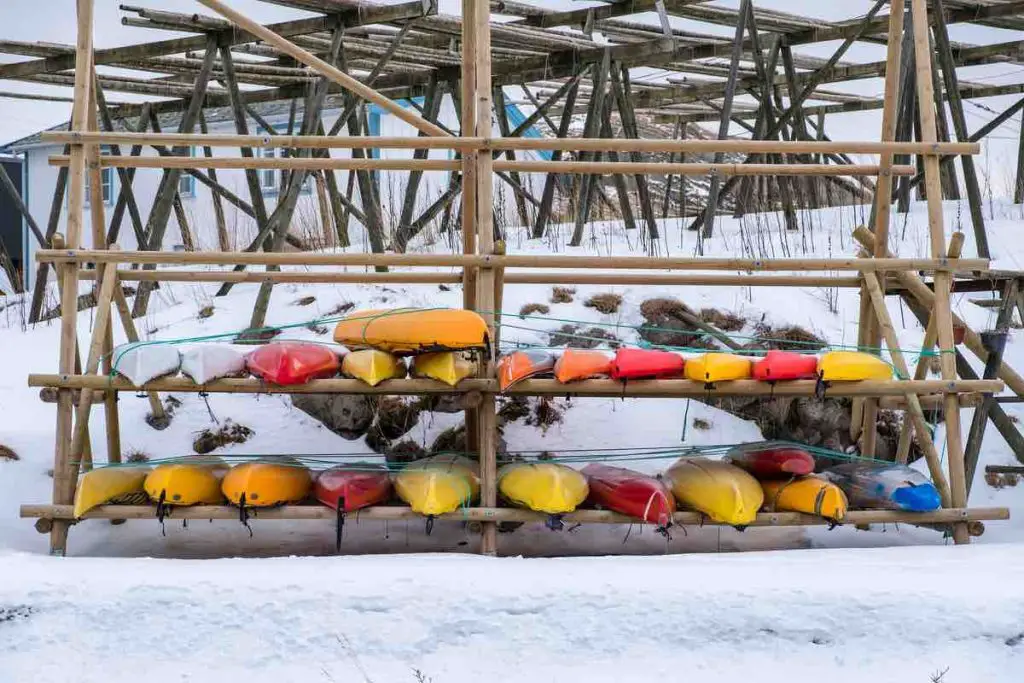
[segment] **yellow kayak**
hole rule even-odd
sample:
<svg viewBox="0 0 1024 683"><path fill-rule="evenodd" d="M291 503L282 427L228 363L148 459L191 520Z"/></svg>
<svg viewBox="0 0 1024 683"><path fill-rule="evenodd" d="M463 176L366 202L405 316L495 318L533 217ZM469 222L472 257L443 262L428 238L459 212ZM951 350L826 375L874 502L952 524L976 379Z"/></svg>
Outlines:
<svg viewBox="0 0 1024 683"><path fill-rule="evenodd" d="M413 358L412 374L417 377L433 379L455 387L463 379L475 375L478 366L462 352L438 352L418 355Z"/></svg>
<svg viewBox="0 0 1024 683"><path fill-rule="evenodd" d="M818 360L818 375L825 381L888 380L892 378L892 367L879 357L868 353L848 351L834 351L823 354Z"/></svg>
<svg viewBox="0 0 1024 683"><path fill-rule="evenodd" d="M362 380L372 387L386 380L404 378L407 373L406 365L403 361L390 353L374 349L365 349L348 353L344 356L341 366L341 373L346 376Z"/></svg>
<svg viewBox="0 0 1024 683"><path fill-rule="evenodd" d="M839 522L845 517L848 505L846 496L838 486L817 477L808 476L788 481L762 481L766 510L773 510L799 512L822 517Z"/></svg>
<svg viewBox="0 0 1024 683"><path fill-rule="evenodd" d="M764 499L762 488L758 481L742 469L723 461L700 458L682 458L665 473L676 500L683 506L700 511L714 521L735 526L745 526L754 521Z"/></svg>
<svg viewBox="0 0 1024 683"><path fill-rule="evenodd" d="M334 332L334 340L339 343L355 347L370 347L401 354L422 352L482 348L487 346L487 327L485 322L476 312L460 309L373 309L353 312L338 323Z"/></svg>
<svg viewBox="0 0 1024 683"><path fill-rule="evenodd" d="M221 481L229 466L218 458L198 457L186 462L162 464L153 469L145 479L144 489L152 501L165 505L182 506L219 504L225 501L221 489Z"/></svg>
<svg viewBox="0 0 1024 683"><path fill-rule="evenodd" d="M99 467L86 473L80 478L75 494L73 515L78 520L88 511L96 507L137 494L145 495L143 485L150 471L148 467L130 466Z"/></svg>
<svg viewBox="0 0 1024 683"><path fill-rule="evenodd" d="M478 496L480 487L478 463L461 456L437 455L411 463L394 476L394 488L399 497L409 505L414 512L428 516L433 516L456 511L461 507L470 505Z"/></svg>
<svg viewBox="0 0 1024 683"><path fill-rule="evenodd" d="M221 488L224 495L232 504L248 507L269 507L301 501L308 495L312 485L312 478L308 469L297 461L290 458L280 458L272 460L267 459L236 465L224 476Z"/></svg>
<svg viewBox="0 0 1024 683"><path fill-rule="evenodd" d="M691 380L709 383L751 378L752 362L751 358L725 353L707 353L691 359L686 360L684 371L686 377Z"/></svg>
<svg viewBox="0 0 1024 683"><path fill-rule="evenodd" d="M498 488L503 497L516 505L547 514L561 514L574 511L588 497L589 489L586 477L576 470L566 466L548 462L516 463L503 466L498 473Z"/></svg>

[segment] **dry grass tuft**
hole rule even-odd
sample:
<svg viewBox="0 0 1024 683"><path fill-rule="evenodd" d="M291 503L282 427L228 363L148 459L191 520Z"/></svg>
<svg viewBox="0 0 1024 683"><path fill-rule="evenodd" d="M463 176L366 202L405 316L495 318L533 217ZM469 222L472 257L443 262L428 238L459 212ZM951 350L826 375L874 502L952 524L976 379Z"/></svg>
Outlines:
<svg viewBox="0 0 1024 683"><path fill-rule="evenodd" d="M129 463L141 463L148 462L152 459L147 453L139 449L130 449L125 458L124 462Z"/></svg>
<svg viewBox="0 0 1024 683"><path fill-rule="evenodd" d="M554 304L569 303L573 303L576 289L567 287L553 286L550 302Z"/></svg>
<svg viewBox="0 0 1024 683"><path fill-rule="evenodd" d="M817 335L800 326L792 325L774 328L770 325L762 322L756 326L757 342L763 348L793 351L811 351L823 349L827 346L827 342Z"/></svg>
<svg viewBox="0 0 1024 683"><path fill-rule="evenodd" d="M539 313L540 314L545 315L550 313L550 308L548 305L539 303L530 303L525 305L520 309L519 314L521 316L527 316Z"/></svg>
<svg viewBox="0 0 1024 683"><path fill-rule="evenodd" d="M316 297L311 295L307 295L300 298L293 302L293 305L300 306L308 306L312 304L316 301Z"/></svg>
<svg viewBox="0 0 1024 683"><path fill-rule="evenodd" d="M253 430L243 425L234 422L227 419L224 424L216 431L208 429L202 430L196 437L193 444L193 450L198 454L207 454L220 447L234 443L243 444L254 434Z"/></svg>
<svg viewBox="0 0 1024 683"><path fill-rule="evenodd" d="M614 293L600 293L592 296L585 301L584 306L589 308L593 308L599 312L607 315L616 313L619 309L623 300L622 296Z"/></svg>
<svg viewBox="0 0 1024 683"><path fill-rule="evenodd" d="M350 302L341 302L326 312L324 317L343 315L355 307L355 304Z"/></svg>
<svg viewBox="0 0 1024 683"><path fill-rule="evenodd" d="M713 308L705 308L700 311L699 317L702 321L712 325L720 330L727 332L736 332L742 330L746 323L745 319L731 312L723 312Z"/></svg>
<svg viewBox="0 0 1024 683"><path fill-rule="evenodd" d="M215 311L215 307L212 305L205 305L199 309L197 314L197 318L201 320L206 319L212 317Z"/></svg>
<svg viewBox="0 0 1024 683"><path fill-rule="evenodd" d="M21 459L16 452L12 449L4 445L0 444L0 460L17 461Z"/></svg>
<svg viewBox="0 0 1024 683"><path fill-rule="evenodd" d="M710 430L713 425L710 421L703 418L698 417L693 419L692 424L693 428L698 430L705 431Z"/></svg>

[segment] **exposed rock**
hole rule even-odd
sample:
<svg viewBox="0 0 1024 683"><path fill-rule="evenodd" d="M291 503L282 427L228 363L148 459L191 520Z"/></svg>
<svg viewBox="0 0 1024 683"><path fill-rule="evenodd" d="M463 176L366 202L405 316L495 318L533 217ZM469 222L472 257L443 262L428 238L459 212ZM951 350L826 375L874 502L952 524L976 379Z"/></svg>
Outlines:
<svg viewBox="0 0 1024 683"><path fill-rule="evenodd" d="M705 346L704 333L696 329L686 320L697 315L683 303L675 299L665 298L657 298L644 301L639 308L646 324L638 330L639 337L652 344L664 346L686 347Z"/></svg>
<svg viewBox="0 0 1024 683"><path fill-rule="evenodd" d="M390 396L380 400L377 407L377 418L375 427L379 429L382 435L390 440L399 438L411 430L418 422L420 413L422 409L418 402L412 401L398 397Z"/></svg>
<svg viewBox="0 0 1024 683"><path fill-rule="evenodd" d="M392 464L403 464L415 461L426 457L427 453L425 449L419 444L409 439L406 439L394 445L385 452L385 458L387 463Z"/></svg>
<svg viewBox="0 0 1024 683"><path fill-rule="evenodd" d="M365 441L368 447L376 453L385 454L391 447L391 442L382 432L379 425L375 424L370 427L365 436Z"/></svg>
<svg viewBox="0 0 1024 683"><path fill-rule="evenodd" d="M476 448L467 448L464 424L444 430L435 440L430 447L430 456L445 453L453 453L464 454L470 457L476 457ZM507 443L499 428L496 453L504 453L508 451Z"/></svg>
<svg viewBox="0 0 1024 683"><path fill-rule="evenodd" d="M358 439L366 433L374 419L376 403L372 397L346 394L293 394L291 399L294 406L322 423L330 430L348 440Z"/></svg>

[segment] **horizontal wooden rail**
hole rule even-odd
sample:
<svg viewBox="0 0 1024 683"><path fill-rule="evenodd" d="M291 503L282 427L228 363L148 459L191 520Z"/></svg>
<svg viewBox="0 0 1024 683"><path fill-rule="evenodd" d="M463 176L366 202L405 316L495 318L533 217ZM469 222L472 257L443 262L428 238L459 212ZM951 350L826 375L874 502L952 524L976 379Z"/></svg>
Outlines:
<svg viewBox="0 0 1024 683"><path fill-rule="evenodd" d="M551 151L555 150L636 152L737 153L882 154L904 154L975 155L980 153L980 143L857 142L843 141L826 141L690 140L621 139L609 138L544 138L408 137L257 135L106 132L55 132L42 133L43 141L58 144L100 144L181 146L241 147L340 149L426 149L498 151L502 150Z"/></svg>
<svg viewBox="0 0 1024 683"><path fill-rule="evenodd" d="M786 271L845 271L864 272L909 270L920 271L947 271L973 273L988 270L989 259L871 258L739 259L735 258L611 256L511 255L404 254L278 252L232 252L210 251L182 252L160 251L132 251L41 249L34 253L38 262L151 264L158 265L204 265L351 266L458 267L462 266L517 268L674 270Z"/></svg>
<svg viewBox="0 0 1024 683"><path fill-rule="evenodd" d="M840 165L818 164L765 164L555 161L539 160L499 160L492 161L494 170L529 173L597 174L651 174L749 176L878 176L882 170L881 166L869 164ZM322 158L199 157L161 156L157 157L103 156L98 160L101 167L144 169L244 169L271 170L352 170L399 171L456 171L462 169L462 162L457 160L424 159ZM890 170L893 176L914 176L917 168L908 165L893 165ZM55 155L48 158L50 166L70 166L70 155Z"/></svg>
<svg viewBox="0 0 1024 683"><path fill-rule="evenodd" d="M172 377L155 380L137 388L124 378L89 375L29 374L27 386L120 391L157 391L227 393L334 393L402 395L467 393L473 391L497 393L496 379L465 379L456 387L426 379L389 380L372 387L360 380L339 378L315 380L303 385L277 386L252 378L220 379L201 386L184 377ZM596 379L564 384L551 379L532 379L519 382L504 393L512 395L536 395L610 397L677 397L768 396L813 396L817 382L809 380L771 383L750 380L720 382L710 387L701 382L679 379L624 381ZM1004 389L1003 381L998 380L893 380L879 381L836 382L827 387L826 396L902 396L910 394L963 393L998 393Z"/></svg>
<svg viewBox="0 0 1024 683"><path fill-rule="evenodd" d="M853 525L898 523L921 524L937 524L972 521L1009 519L1009 509L1001 507L944 509L922 513L887 510L849 511L843 523ZM439 515L438 519L458 521L544 522L550 515L523 509L470 507L454 513ZM250 510L254 520L335 520L337 515L334 509L317 505L291 505L274 508ZM819 517L791 512L760 512L749 527L810 526L828 525L828 521ZM105 505L93 509L84 515L84 519L156 519L156 506ZM238 520L238 508L225 505L172 508L170 519L201 519ZM424 517L404 506L374 506L349 514L349 521L370 520L397 520L424 519ZM625 524L642 523L637 519L604 510L578 510L561 516L566 523L598 523ZM21 505L20 516L25 518L74 520L72 505ZM725 526L709 520L697 512L678 512L673 515L673 524L681 526L710 525Z"/></svg>
<svg viewBox="0 0 1024 683"><path fill-rule="evenodd" d="M503 284L614 285L659 285L664 286L697 285L703 286L832 287L858 288L862 285L858 278L805 275L781 276L747 275L620 273L558 272L512 272L503 276ZM176 270L162 269L157 271L137 270L118 270L118 276L121 281L264 283L302 283L306 284L345 283L442 284L462 283L463 278L459 272L343 272L196 270ZM79 270L79 280L92 280L96 278L96 270Z"/></svg>

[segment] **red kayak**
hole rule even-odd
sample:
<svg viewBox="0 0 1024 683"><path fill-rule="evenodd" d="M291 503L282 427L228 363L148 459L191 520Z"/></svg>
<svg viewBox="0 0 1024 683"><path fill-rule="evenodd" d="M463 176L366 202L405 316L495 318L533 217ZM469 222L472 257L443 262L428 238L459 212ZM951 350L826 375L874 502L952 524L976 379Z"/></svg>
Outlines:
<svg viewBox="0 0 1024 683"><path fill-rule="evenodd" d="M611 368L610 376L614 379L622 380L635 379L655 379L679 377L683 374L685 362L684 358L677 354L661 350L620 348L616 352Z"/></svg>
<svg viewBox="0 0 1024 683"><path fill-rule="evenodd" d="M339 357L331 348L316 344L297 342L277 342L264 345L250 353L245 360L250 373L266 381L280 386L304 384L314 379L329 378L338 374L340 367Z"/></svg>
<svg viewBox="0 0 1024 683"><path fill-rule="evenodd" d="M759 446L744 447L740 446L726 454L726 460L760 479L784 478L794 476L807 475L813 473L815 466L814 458L806 451L798 447L790 446Z"/></svg>
<svg viewBox="0 0 1024 683"><path fill-rule="evenodd" d="M752 377L757 380L764 381L783 381L805 379L816 379L818 360L816 356L777 350L771 350L761 359L753 363L752 370Z"/></svg>
<svg viewBox="0 0 1024 683"><path fill-rule="evenodd" d="M321 473L314 484L314 492L317 499L324 505L337 510L336 547L340 548L345 513L351 512L386 501L391 496L392 486L387 468L370 465L343 465L332 468Z"/></svg>
<svg viewBox="0 0 1024 683"><path fill-rule="evenodd" d="M651 522L662 528L670 526L676 507L674 498L668 487L659 479L630 470L596 463L592 463L583 468L582 473L588 477L590 502L601 507L621 514Z"/></svg>

